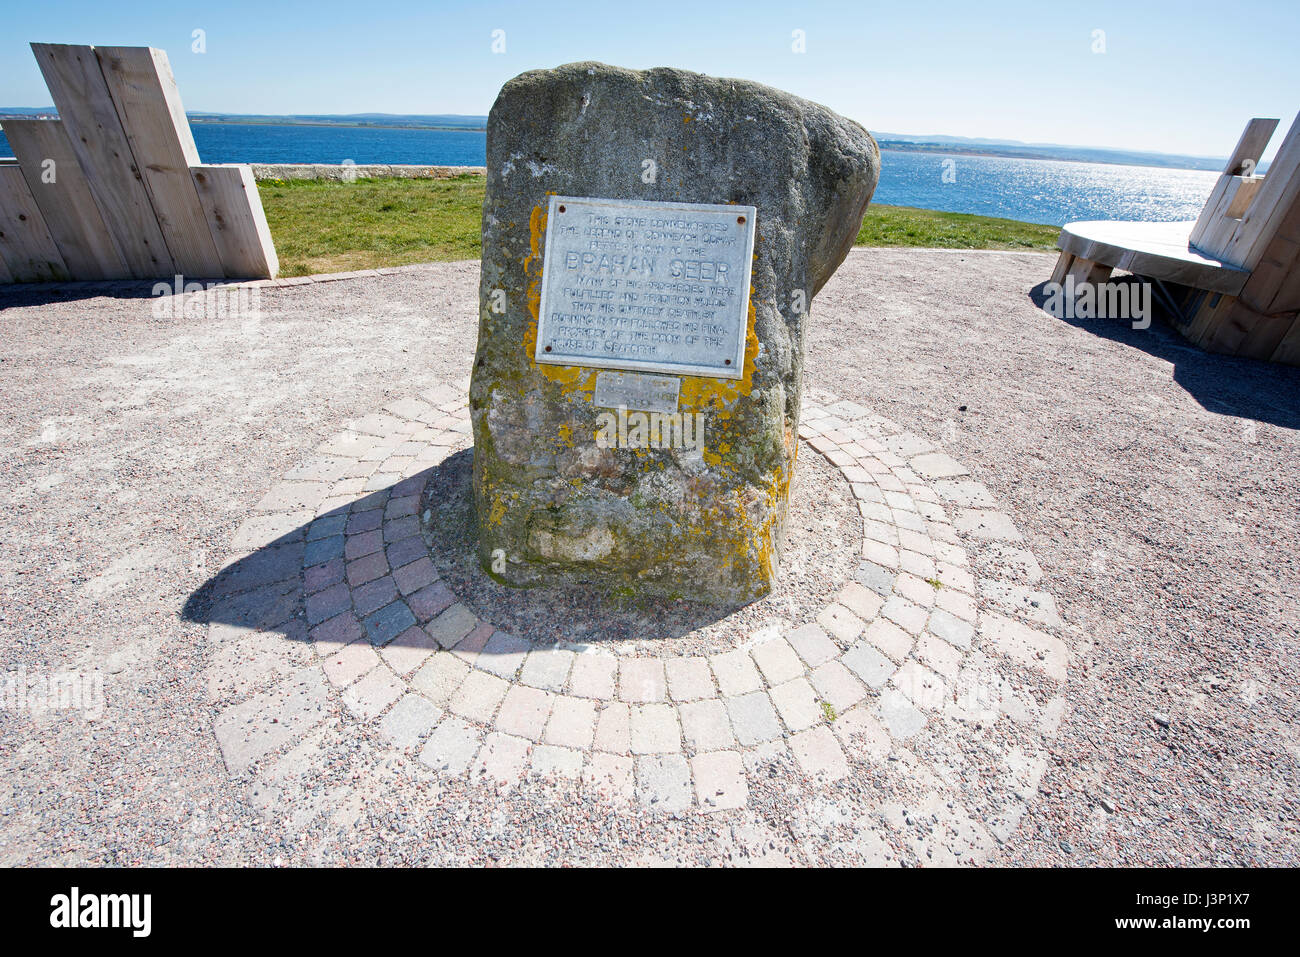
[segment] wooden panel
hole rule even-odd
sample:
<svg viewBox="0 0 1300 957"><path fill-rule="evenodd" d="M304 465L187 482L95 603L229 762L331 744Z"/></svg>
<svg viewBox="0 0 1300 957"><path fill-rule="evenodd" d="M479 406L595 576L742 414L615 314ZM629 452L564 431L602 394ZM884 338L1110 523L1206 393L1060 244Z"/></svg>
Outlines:
<svg viewBox="0 0 1300 957"><path fill-rule="evenodd" d="M130 276L113 243L60 121L54 120L10 120L5 122L5 133L18 158L27 184L72 277L78 280L122 279ZM46 161L54 163L47 172Z"/></svg>
<svg viewBox="0 0 1300 957"><path fill-rule="evenodd" d="M1290 328L1271 357L1271 361L1292 365L1300 366L1300 316L1293 320Z"/></svg>
<svg viewBox="0 0 1300 957"><path fill-rule="evenodd" d="M192 168L191 172L205 211L228 278L274 278L278 270L278 259L251 169L248 165L203 165Z"/></svg>
<svg viewBox="0 0 1300 957"><path fill-rule="evenodd" d="M188 168L198 163L198 155L165 52L146 47L99 47L95 49L103 75L176 268L188 278L218 278L223 276L221 261Z"/></svg>
<svg viewBox="0 0 1300 957"><path fill-rule="evenodd" d="M18 165L0 165L0 254L5 260L10 274L19 282L35 282L68 280L69 276L65 263L47 228Z"/></svg>
<svg viewBox="0 0 1300 957"><path fill-rule="evenodd" d="M173 275L175 268L95 53L89 45L31 44L70 143L120 255L132 275L141 279Z"/></svg>

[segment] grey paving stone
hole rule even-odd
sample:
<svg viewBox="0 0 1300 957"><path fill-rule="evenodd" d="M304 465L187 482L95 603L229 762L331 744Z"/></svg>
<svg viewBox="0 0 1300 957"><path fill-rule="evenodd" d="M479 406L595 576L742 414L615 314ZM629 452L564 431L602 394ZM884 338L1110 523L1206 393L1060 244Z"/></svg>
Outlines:
<svg viewBox="0 0 1300 957"><path fill-rule="evenodd" d="M371 719L377 716L405 692L406 686L386 668L378 667L371 671L343 692L344 703L359 717Z"/></svg>
<svg viewBox="0 0 1300 957"><path fill-rule="evenodd" d="M398 600L369 615L363 623L371 644L378 646L385 645L407 629L417 624L415 617L405 602Z"/></svg>
<svg viewBox="0 0 1300 957"><path fill-rule="evenodd" d="M669 812L681 811L690 807L693 799L693 791L689 766L683 755L642 756L636 760L636 779L637 795L642 804L655 810Z"/></svg>
<svg viewBox="0 0 1300 957"><path fill-rule="evenodd" d="M765 692L760 691L744 695L723 699L732 722L733 729L739 742L746 747L779 738L782 734L781 727L771 700Z"/></svg>
<svg viewBox="0 0 1300 957"><path fill-rule="evenodd" d="M896 571L871 562L865 561L860 563L854 579L883 597L891 595Z"/></svg>
<svg viewBox="0 0 1300 957"><path fill-rule="evenodd" d="M970 650L975 629L973 625L942 609L937 609L931 612L927 625L928 631L952 645L963 650Z"/></svg>
<svg viewBox="0 0 1300 957"><path fill-rule="evenodd" d="M810 667L815 668L839 655L839 648L820 626L810 623L791 632L787 638L796 651Z"/></svg>
<svg viewBox="0 0 1300 957"><path fill-rule="evenodd" d="M711 751L734 747L736 742L726 707L721 699L711 698L685 703L679 706L679 716L685 741L690 749L701 752Z"/></svg>
<svg viewBox="0 0 1300 957"><path fill-rule="evenodd" d="M412 747L437 724L443 714L441 710L420 694L408 693L398 701L384 717L380 724L381 731L386 735L399 747Z"/></svg>
<svg viewBox="0 0 1300 957"><path fill-rule="evenodd" d="M926 725L925 715L919 710L900 692L889 687L882 692L874 712L876 717L881 721L896 740L906 740L912 737Z"/></svg>

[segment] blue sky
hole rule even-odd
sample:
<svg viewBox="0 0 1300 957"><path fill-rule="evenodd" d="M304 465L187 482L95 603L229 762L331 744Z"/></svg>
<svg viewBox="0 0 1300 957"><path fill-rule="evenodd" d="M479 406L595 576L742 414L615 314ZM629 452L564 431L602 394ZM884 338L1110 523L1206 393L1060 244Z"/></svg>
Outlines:
<svg viewBox="0 0 1300 957"><path fill-rule="evenodd" d="M486 113L503 81L524 70L590 58L632 67L668 65L758 80L824 103L875 130L916 134L933 133L1226 156L1249 116L1278 116L1286 129L1300 107L1300 1L1266 0L1235 8L1220 2L942 2L733 2L729 0L582 2L320 2L301 4L231 0L216 2L53 2L7 3L0 45L0 106L43 106L51 103L27 43L33 41L156 46L167 50L188 110L249 113ZM206 53L192 52L192 31L205 30ZM492 31L505 30L505 53L492 53ZM792 51L795 30L804 31L806 53ZM1103 30L1105 53L1093 50Z"/></svg>

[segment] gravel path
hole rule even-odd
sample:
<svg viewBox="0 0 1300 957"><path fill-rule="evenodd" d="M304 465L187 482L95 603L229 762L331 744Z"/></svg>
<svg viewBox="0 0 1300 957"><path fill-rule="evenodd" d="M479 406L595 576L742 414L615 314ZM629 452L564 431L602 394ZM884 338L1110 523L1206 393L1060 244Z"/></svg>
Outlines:
<svg viewBox="0 0 1300 957"><path fill-rule="evenodd" d="M429 775L341 711L333 712L297 747L306 757L281 777L231 775L213 738L212 657L204 626L181 616L189 597L234 556L230 540L264 494L344 422L437 386L462 386L474 343L477 263L454 263L388 276L262 290L262 320L153 320L148 299L105 298L25 304L31 293L0 292L6 338L2 359L0 594L0 671L103 670L108 704L101 719L0 711L0 863L644 862L912 862L907 843L835 813L870 798L871 780L850 780L846 802L792 804L780 761L750 783L749 807L711 814L620 813L569 788L510 790ZM1300 372L1200 354L1160 327L1142 333L1104 321L1074 325L1046 317L1028 296L1051 269L1045 255L856 250L815 302L809 345L816 388L864 404L949 451L1003 502L1041 565L1019 573L1056 597L1072 646L1065 714L1035 800L990 859L1006 863L1295 863L1297 586ZM996 565L999 552L982 551L976 561Z"/></svg>

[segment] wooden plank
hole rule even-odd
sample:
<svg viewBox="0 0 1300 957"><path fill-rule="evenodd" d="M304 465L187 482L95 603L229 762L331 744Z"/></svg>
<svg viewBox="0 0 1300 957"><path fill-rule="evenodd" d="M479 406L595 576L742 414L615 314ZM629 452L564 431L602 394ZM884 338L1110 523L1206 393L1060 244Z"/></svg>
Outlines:
<svg viewBox="0 0 1300 957"><path fill-rule="evenodd" d="M187 278L219 278L223 276L221 260L188 168L198 163L198 155L165 52L147 47L96 47L95 51L106 83L176 268Z"/></svg>
<svg viewBox="0 0 1300 957"><path fill-rule="evenodd" d="M154 278L173 275L175 268L95 53L90 46L32 43L32 48L75 154L121 258L135 278Z"/></svg>
<svg viewBox="0 0 1300 957"><path fill-rule="evenodd" d="M0 251L14 280L21 282L65 281L70 278L65 264L23 176L22 170L16 165L0 165Z"/></svg>
<svg viewBox="0 0 1300 957"><path fill-rule="evenodd" d="M1245 175L1247 171L1245 164L1249 161L1249 172L1253 171L1276 128L1279 123L1279 118L1252 118L1247 124L1224 169L1224 174L1238 176Z"/></svg>
<svg viewBox="0 0 1300 957"><path fill-rule="evenodd" d="M1300 194L1300 116L1298 116L1269 167L1268 173L1252 204L1240 221L1240 225L1222 251L1226 260L1250 270L1260 261L1264 250Z"/></svg>
<svg viewBox="0 0 1300 957"><path fill-rule="evenodd" d="M191 168L191 173L209 222L210 229L219 249L227 278L274 278L278 270L278 259L251 169L249 165L201 165Z"/></svg>
<svg viewBox="0 0 1300 957"><path fill-rule="evenodd" d="M11 120L5 122L5 133L19 160L24 177L72 278L77 280L129 279L130 274L115 247L61 123L57 120Z"/></svg>

